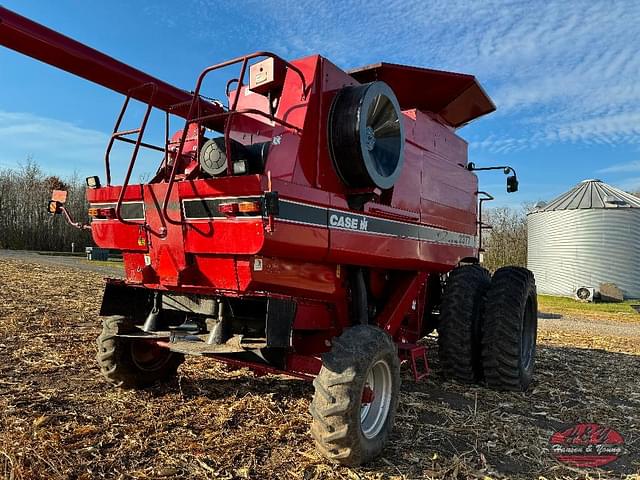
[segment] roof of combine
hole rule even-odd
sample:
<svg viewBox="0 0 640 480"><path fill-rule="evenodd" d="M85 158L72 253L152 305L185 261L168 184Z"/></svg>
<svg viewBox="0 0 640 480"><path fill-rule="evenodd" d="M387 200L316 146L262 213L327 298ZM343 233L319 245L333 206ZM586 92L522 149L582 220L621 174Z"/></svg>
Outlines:
<svg viewBox="0 0 640 480"><path fill-rule="evenodd" d="M433 112L439 115L448 124L456 128L460 127L479 117L494 111L496 107L474 76L470 75L388 63L378 63L371 65L348 71L353 78L362 83L380 80L390 85L397 97L402 109L415 109Z"/></svg>

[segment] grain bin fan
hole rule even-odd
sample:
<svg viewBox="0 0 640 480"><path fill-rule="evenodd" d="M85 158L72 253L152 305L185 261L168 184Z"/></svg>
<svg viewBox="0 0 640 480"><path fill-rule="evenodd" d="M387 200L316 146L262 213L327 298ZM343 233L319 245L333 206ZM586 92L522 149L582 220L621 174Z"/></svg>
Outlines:
<svg viewBox="0 0 640 480"><path fill-rule="evenodd" d="M455 130L495 108L473 76L384 63L346 72L317 54L290 62L268 52L257 52L205 68L190 94L0 7L0 44L124 94L125 101L107 146L105 178L90 177L87 192L93 240L99 247L122 251L126 279L108 279L100 310L104 318L97 359L103 376L117 387L134 388L172 379L186 355L195 354L262 372L280 372L314 381L311 433L323 455L332 461L347 464L363 463L381 452L391 432L399 397L401 359L408 359L416 378L420 377L419 359L426 360L425 347L416 343L434 329L438 330L440 365L447 376L467 383L483 382L496 389L525 390L533 374L537 311L535 280L528 270L515 267L500 268L492 277L478 263L478 179L467 165L467 144ZM235 65L240 73L229 78L225 102L210 101L201 94L206 75ZM132 184L130 180L140 149L156 151L160 160L156 175L146 184ZM121 185L113 184L109 156L117 140L133 146L130 162ZM165 142L155 146L144 137L153 109L166 112ZM136 100L144 106L139 128L124 129L121 119ZM169 119L182 121L183 127L172 135ZM62 202L52 202L51 213L66 212Z"/></svg>
<svg viewBox="0 0 640 480"><path fill-rule="evenodd" d="M576 288L575 295L575 299L584 302L593 302L595 298L596 294L596 289L593 287L583 287Z"/></svg>

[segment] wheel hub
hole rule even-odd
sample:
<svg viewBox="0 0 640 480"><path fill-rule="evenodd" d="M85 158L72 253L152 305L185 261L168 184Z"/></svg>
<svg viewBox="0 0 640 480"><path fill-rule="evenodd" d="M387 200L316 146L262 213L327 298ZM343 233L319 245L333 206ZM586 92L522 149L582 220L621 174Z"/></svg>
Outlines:
<svg viewBox="0 0 640 480"><path fill-rule="evenodd" d="M392 393L392 379L391 370L388 364L383 360L379 360L373 365L369 371L363 388L361 404L361 429L364 436L369 439L376 437L382 429L387 419L390 409Z"/></svg>
<svg viewBox="0 0 640 480"><path fill-rule="evenodd" d="M142 371L155 371L165 365L171 356L169 350L158 345L157 342L148 340L130 341L131 357L135 365Z"/></svg>
<svg viewBox="0 0 640 480"><path fill-rule="evenodd" d="M375 394L372 388L367 384L366 384L363 390L362 399L362 401L361 399L363 405L372 403L375 397Z"/></svg>

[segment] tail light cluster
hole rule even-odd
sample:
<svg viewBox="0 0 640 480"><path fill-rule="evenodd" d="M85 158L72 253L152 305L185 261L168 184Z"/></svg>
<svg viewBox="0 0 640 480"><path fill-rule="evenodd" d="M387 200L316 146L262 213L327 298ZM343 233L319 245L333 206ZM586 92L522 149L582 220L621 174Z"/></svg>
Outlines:
<svg viewBox="0 0 640 480"><path fill-rule="evenodd" d="M228 202L219 204L218 207L219 212L227 216L248 215L252 214L257 215L262 212L262 206L261 202L257 201L242 201L240 202Z"/></svg>
<svg viewBox="0 0 640 480"><path fill-rule="evenodd" d="M98 219L112 219L116 217L115 212L115 208L97 208L93 207L88 209L88 216Z"/></svg>

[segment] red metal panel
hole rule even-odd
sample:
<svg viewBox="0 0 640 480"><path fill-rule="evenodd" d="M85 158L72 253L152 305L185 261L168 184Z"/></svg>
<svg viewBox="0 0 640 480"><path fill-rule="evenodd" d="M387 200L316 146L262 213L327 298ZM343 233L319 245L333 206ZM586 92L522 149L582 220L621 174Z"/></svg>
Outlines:
<svg viewBox="0 0 640 480"><path fill-rule="evenodd" d="M418 302L418 293L426 280L427 274L423 272L412 272L404 275L399 279L393 292L384 308L377 318L378 325L386 331L392 336L395 337L404 318L411 309L413 302Z"/></svg>
<svg viewBox="0 0 640 480"><path fill-rule="evenodd" d="M144 279L144 274L145 268L144 257L142 253L123 252L123 260L126 280L128 283L139 284L143 283Z"/></svg>
<svg viewBox="0 0 640 480"><path fill-rule="evenodd" d="M267 256L303 259L311 261L324 261L327 257L329 242L329 232L327 228L320 228L297 224L283 222L275 220L274 225L274 232L265 235L264 246L260 253Z"/></svg>
<svg viewBox="0 0 640 480"><path fill-rule="evenodd" d="M212 256L196 255L194 258L194 264L198 273L197 276L191 277L195 285L202 286L206 288L207 293L212 294L212 289L221 290L238 290L238 280L236 272L236 262L234 257L230 256Z"/></svg>
<svg viewBox="0 0 640 480"><path fill-rule="evenodd" d="M102 220L96 221L94 220L91 225L93 239L96 245L100 247L125 251L136 251L147 252L147 233L139 227L134 225L125 225L116 220Z"/></svg>
<svg viewBox="0 0 640 480"><path fill-rule="evenodd" d="M470 75L388 63L380 63L352 70L348 72L357 80L362 83L380 80L390 85L397 97L402 109L417 109L437 113L448 124L454 127L459 127L479 117L495 110L495 105L484 91L474 76Z"/></svg>
<svg viewBox="0 0 640 480"><path fill-rule="evenodd" d="M449 127L440 123L437 119L423 112L413 110L404 112L405 118L411 119L409 127L405 121L405 129L407 141L414 144L421 149L431 152L440 157L443 162L459 166L459 164L466 165L467 159L468 143L460 137Z"/></svg>
<svg viewBox="0 0 640 480"><path fill-rule="evenodd" d="M300 138L297 134L285 132L281 127L274 130L275 140L269 147L269 153L265 168L266 171L270 172L273 181L292 182L296 165L300 159L298 156L298 151L300 143Z"/></svg>
<svg viewBox="0 0 640 480"><path fill-rule="evenodd" d="M256 175L242 175L244 176L232 177L209 178L194 180L185 180L176 183L176 187L182 200L192 198L203 198L223 196L240 196L259 195L263 190L262 183L265 179L264 176Z"/></svg>
<svg viewBox="0 0 640 480"><path fill-rule="evenodd" d="M119 197L122 187L120 186L105 186L97 189L88 188L85 190L86 194L86 198L89 203L115 203ZM126 201L134 201L143 199L143 189L142 185L129 185L125 192L123 200Z"/></svg>
<svg viewBox="0 0 640 480"><path fill-rule="evenodd" d="M443 162L441 158L430 152L423 152L423 163L424 173L422 177L421 200L422 223L429 224L443 228L472 235L476 235L477 195L477 177L466 169Z"/></svg>
<svg viewBox="0 0 640 480"><path fill-rule="evenodd" d="M423 270L444 273L448 272L459 263L461 259L468 258L477 257L477 247L469 247L451 246L425 242L421 242L420 249L420 256L424 266Z"/></svg>
<svg viewBox="0 0 640 480"><path fill-rule="evenodd" d="M353 265L364 265L374 267L397 269L411 269L419 267L420 249L420 242L415 240L342 230L331 230L331 246L328 259L331 262Z"/></svg>
<svg viewBox="0 0 640 480"><path fill-rule="evenodd" d="M169 286L176 286L180 284L187 268L184 247L184 241L182 225L167 222L161 212L161 206L168 185L167 183L144 185L144 194L146 222L149 228L149 251L151 263L150 267L156 272L162 284ZM177 189L172 192L169 204L168 211L172 218L178 219L182 217ZM159 234L166 227L166 234Z"/></svg>
<svg viewBox="0 0 640 480"><path fill-rule="evenodd" d="M330 306L330 304L318 303L316 302L312 303L302 300L297 303L296 316L293 325L293 329L298 331L321 330L329 330L337 326L335 319L335 311Z"/></svg>
<svg viewBox="0 0 640 480"><path fill-rule="evenodd" d="M420 213L420 175L424 168L422 161L422 153L420 149L409 144L405 144L404 153L405 161L400 175L397 180L392 193L391 202L391 206L410 212ZM427 171L425 175L431 174Z"/></svg>
<svg viewBox="0 0 640 480"><path fill-rule="evenodd" d="M255 290L272 290L294 295L307 296L312 295L316 297L331 296L336 293L339 287L340 279L338 279L335 265L328 265L277 258L263 257L255 257L252 264L250 289Z"/></svg>
<svg viewBox="0 0 640 480"><path fill-rule="evenodd" d="M189 253L210 254L254 254L260 251L264 243L264 224L262 218L256 219L239 219L217 219L213 221L188 221L184 227L184 250Z"/></svg>

